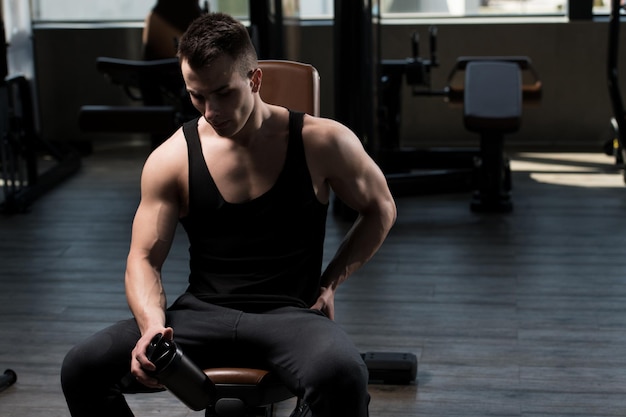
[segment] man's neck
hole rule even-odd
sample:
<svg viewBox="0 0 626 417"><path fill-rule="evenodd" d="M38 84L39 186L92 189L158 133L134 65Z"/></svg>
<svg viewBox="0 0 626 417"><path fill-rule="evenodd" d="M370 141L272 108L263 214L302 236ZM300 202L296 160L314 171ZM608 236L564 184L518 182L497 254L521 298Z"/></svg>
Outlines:
<svg viewBox="0 0 626 417"><path fill-rule="evenodd" d="M260 136L262 136L268 122L272 117L272 112L270 107L259 99L256 104L247 121L240 131L230 138L239 145L244 147L249 146Z"/></svg>

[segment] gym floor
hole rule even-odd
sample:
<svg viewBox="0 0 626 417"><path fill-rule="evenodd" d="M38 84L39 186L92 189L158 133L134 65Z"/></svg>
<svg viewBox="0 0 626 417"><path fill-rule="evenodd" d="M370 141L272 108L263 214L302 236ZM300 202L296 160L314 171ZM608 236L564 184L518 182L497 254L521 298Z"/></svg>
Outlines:
<svg viewBox="0 0 626 417"><path fill-rule="evenodd" d="M370 385L372 417L482 416L623 416L626 405L626 189L611 157L594 153L517 153L513 155L513 214L481 215L469 212L469 193L447 194L398 198L399 221L378 255L342 287L337 298L337 321L345 327L362 351L413 352L419 359L418 381L410 385ZM130 315L124 298L123 275L131 221L139 196L139 173L148 149L143 146L98 146L95 153L83 160L83 170L36 201L28 214L0 217L0 370L9 368L17 372L18 382L0 393L0 415L4 417L68 417L59 382L59 367L65 353L75 343L103 326ZM137 416L197 416L168 393L131 396L129 400ZM181 228L163 275L170 300L185 288L187 247ZM348 225L329 216L326 260L330 257ZM279 416L289 416L292 403L279 405Z"/></svg>

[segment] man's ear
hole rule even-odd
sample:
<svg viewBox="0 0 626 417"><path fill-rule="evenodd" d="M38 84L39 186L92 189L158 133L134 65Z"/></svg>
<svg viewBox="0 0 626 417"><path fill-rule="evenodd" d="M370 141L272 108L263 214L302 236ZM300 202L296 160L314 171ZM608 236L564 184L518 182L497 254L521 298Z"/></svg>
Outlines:
<svg viewBox="0 0 626 417"><path fill-rule="evenodd" d="M259 92L261 86L262 76L262 71L260 68L256 68L252 73L250 77L250 85L252 89L252 92Z"/></svg>

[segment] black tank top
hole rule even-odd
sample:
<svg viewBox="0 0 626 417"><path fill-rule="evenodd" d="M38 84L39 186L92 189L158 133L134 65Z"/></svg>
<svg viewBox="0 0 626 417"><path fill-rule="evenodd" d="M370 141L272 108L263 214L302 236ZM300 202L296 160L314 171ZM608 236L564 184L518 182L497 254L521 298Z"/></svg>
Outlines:
<svg viewBox="0 0 626 417"><path fill-rule="evenodd" d="M183 129L188 148L189 166L189 214L180 220L190 240L190 271L188 291L209 302L247 310L267 309L285 305L311 306L315 301L319 292L326 218L328 205L320 203L315 195L305 156L302 138L303 113L289 112L289 136L286 157L282 170L272 188L264 194L248 202L233 204L224 200L208 170L202 151L197 129L198 118L184 124Z"/></svg>

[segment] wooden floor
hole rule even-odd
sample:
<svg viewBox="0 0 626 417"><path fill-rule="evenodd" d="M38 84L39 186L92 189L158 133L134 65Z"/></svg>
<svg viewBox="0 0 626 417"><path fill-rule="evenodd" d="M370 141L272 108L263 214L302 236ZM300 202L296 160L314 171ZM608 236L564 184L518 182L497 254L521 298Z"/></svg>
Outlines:
<svg viewBox="0 0 626 417"><path fill-rule="evenodd" d="M400 198L398 202L399 220L383 248L369 264L342 287L337 299L337 321L346 328L362 351L414 352L419 358L418 382L409 386L370 385L372 417L511 416L626 416L626 191L620 174L614 168L612 159L600 154L524 153L513 155L515 212L507 215L478 215L468 211L469 195L464 193ZM146 148L101 147L91 156L84 159L82 171L38 200L28 214L0 217L0 372L9 367L18 373L17 383L0 393L0 417L68 417L59 383L59 367L65 353L73 344L109 323L128 316L122 282L131 221L138 199L138 179ZM130 401L138 416L196 416L168 393L131 396ZM163 273L170 299L184 288L187 266L185 237L180 234ZM330 217L326 260L335 248L346 225ZM281 415L288 415L290 404L281 406Z"/></svg>

